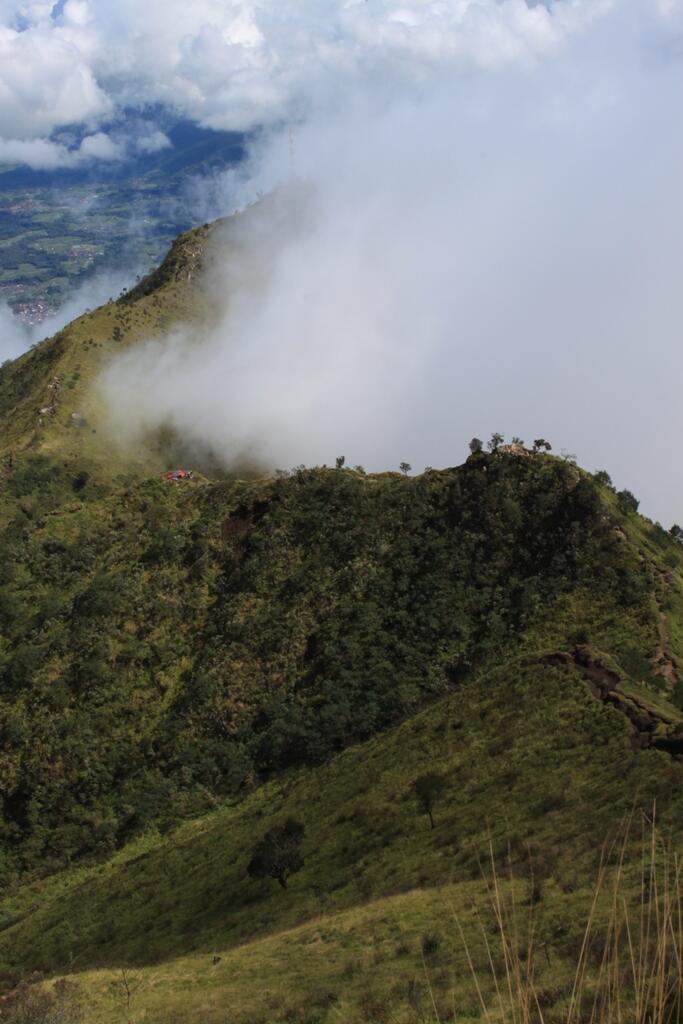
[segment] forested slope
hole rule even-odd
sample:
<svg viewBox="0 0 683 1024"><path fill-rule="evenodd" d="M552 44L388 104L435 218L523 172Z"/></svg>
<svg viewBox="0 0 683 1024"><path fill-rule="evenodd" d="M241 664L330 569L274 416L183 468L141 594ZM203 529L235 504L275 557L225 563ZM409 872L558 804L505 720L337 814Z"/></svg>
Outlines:
<svg viewBox="0 0 683 1024"><path fill-rule="evenodd" d="M323 914L362 914L365 902L409 893L411 927L428 927L432 886L472 886L489 842L524 874L529 854L570 920L571 943L549 936L558 957L570 957L603 842L627 813L657 816L669 839L679 841L683 712L683 549L674 536L637 515L605 482L562 458L516 445L475 452L463 465L414 476L305 466L272 478L201 475L177 485L166 482L178 439L157 435L130 453L108 434L96 377L115 352L163 332L176 319L210 323L200 272L211 251L211 231L203 229L179 240L162 268L127 296L84 317L0 372L0 405L3 469L0 485L0 879L4 894L0 956L7 984L35 969L50 972L149 965L262 941ZM304 824L303 866L287 894L246 875L250 852L259 835L291 816ZM427 771L440 778L434 830L419 812L413 783Z"/></svg>

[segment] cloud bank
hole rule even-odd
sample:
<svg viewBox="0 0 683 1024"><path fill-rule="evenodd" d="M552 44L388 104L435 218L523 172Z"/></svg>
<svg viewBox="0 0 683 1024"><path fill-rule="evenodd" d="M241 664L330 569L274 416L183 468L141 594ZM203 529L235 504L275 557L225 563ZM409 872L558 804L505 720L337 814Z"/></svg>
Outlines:
<svg viewBox="0 0 683 1024"><path fill-rule="evenodd" d="M295 0L284 4L281 0L148 0L58 0L2 0L0 14L0 160L16 160L41 168L72 166L95 153L76 152L51 137L66 126L85 125L96 139L98 127L125 109L162 105L213 129L247 130L304 115L331 90L351 88L358 82L388 88L425 83L436 72L453 66L491 68L532 61L556 47L565 35L595 17L602 3L559 3L551 10L517 0Z"/></svg>
<svg viewBox="0 0 683 1024"><path fill-rule="evenodd" d="M683 485L671 459L683 425L679 394L682 376L681 317L683 7L680 0L570 0L533 4L518 0L163 0L0 1L0 135L11 158L48 166L50 161L106 158L137 144L107 133L121 110L161 105L215 129L253 129L252 158L245 167L202 186L196 204L202 219L268 195L268 201L250 208L229 228L206 295L217 308L217 327L205 336L179 331L161 345L149 345L112 368L112 415L123 431L171 420L186 437L212 443L229 461L256 450L273 465L332 461L337 454L375 469L410 461L416 469L459 461L470 436L498 429L528 437L543 434L639 493L646 511L667 521L683 518ZM82 156L65 144L61 133L79 124Z"/></svg>
<svg viewBox="0 0 683 1024"><path fill-rule="evenodd" d="M528 438L542 435L577 454L583 465L608 468L618 485L635 490L648 513L666 522L683 517L683 484L671 445L681 435L683 206L679 198L683 167L681 25L679 8L638 2L584 10L478 8L476 46L431 32L429 52L469 52L464 65L457 58L422 76L423 38L413 66L369 89L364 73L351 84L345 67L331 69L290 141L288 131L266 133L256 142L251 163L215 183L213 198L269 196L230 223L206 294L219 307L218 326L204 337L183 329L116 362L107 376L113 419L119 433L171 422L187 440L212 443L228 463L256 451L271 465L330 463L340 454L369 468L455 464L464 456L468 438L498 430ZM395 18L382 26L391 39L405 39L415 5L393 6ZM508 23L537 17L544 30L524 34L525 45L512 53ZM419 10L445 12L450 5L425 3ZM373 13L369 11L349 10L359 21Z"/></svg>

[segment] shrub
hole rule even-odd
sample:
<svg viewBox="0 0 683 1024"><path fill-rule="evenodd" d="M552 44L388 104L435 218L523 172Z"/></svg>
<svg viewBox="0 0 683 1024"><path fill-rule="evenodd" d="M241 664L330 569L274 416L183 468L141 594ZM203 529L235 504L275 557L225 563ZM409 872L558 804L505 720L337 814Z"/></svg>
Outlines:
<svg viewBox="0 0 683 1024"><path fill-rule="evenodd" d="M79 493L84 490L90 478L89 472L84 471L80 471L72 481L72 488L75 493Z"/></svg>
<svg viewBox="0 0 683 1024"><path fill-rule="evenodd" d="M269 877L278 881L282 888L286 890L289 877L303 868L304 860L300 850L305 830L302 823L290 817L281 825L272 827L255 846L247 870L250 877L259 878Z"/></svg>

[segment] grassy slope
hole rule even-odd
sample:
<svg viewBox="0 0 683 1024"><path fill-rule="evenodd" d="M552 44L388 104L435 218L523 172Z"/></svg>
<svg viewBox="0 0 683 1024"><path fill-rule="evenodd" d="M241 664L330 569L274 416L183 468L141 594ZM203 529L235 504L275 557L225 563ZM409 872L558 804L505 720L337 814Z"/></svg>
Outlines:
<svg viewBox="0 0 683 1024"><path fill-rule="evenodd" d="M171 323L191 319L200 326L206 311L206 298L196 286L197 270L206 253L208 232L200 227L177 240L163 265L131 293L134 300L113 301L78 318L55 336L40 343L20 358L3 366L0 376L0 461L41 456L55 460L67 477L85 469L107 484L160 471L167 466L166 453L153 445L139 453L123 452L103 427L103 409L94 382L105 363L124 348L161 335ZM60 384L55 410L41 415L40 409L50 407L53 394L49 387L56 377ZM84 424L72 417L84 417Z"/></svg>
<svg viewBox="0 0 683 1024"><path fill-rule="evenodd" d="M426 966L440 1000L452 984L473 1016L472 984L459 970L463 957L448 913L451 899L468 918L471 893L481 893L478 860L491 840L498 856L510 848L523 895L528 895L527 844L544 885L539 911L549 954L547 999L561 1003L602 841L631 807L650 808L655 797L666 829L680 836L682 767L665 752L638 746L679 730L681 696L676 667L683 655L683 564L678 547L650 523L620 514L609 490L574 506L576 486L590 477L550 457L524 461L502 456L412 480L315 471L280 482L200 484L173 490L148 479L167 465L163 446L124 456L104 433L93 382L104 359L122 347L164 330L173 319L202 316L200 296L186 273L204 240L194 232L128 301L94 311L4 370L0 384L1 452L11 462L0 500L16 567L7 587L25 603L18 620L32 623L27 638L0 637L0 658L14 656L19 642L39 653L40 668L5 701L0 779L5 794L22 772L39 776L41 759L71 788L92 785L87 762L111 747L119 766L157 742L182 782L153 828L101 862L63 869L64 855L94 823L64 811L61 791L42 782L23 856L52 858L52 875L9 888L1 907L0 957L7 980L37 967L53 974L77 970L99 1021L121 1019L120 965L134 971L135 1009L151 1020L244 1017L255 1019L371 1019L394 1003L404 1016L428 1005L420 936L436 929L441 945ZM330 726L323 679L333 679L332 696L366 686L364 670L384 701L394 679L402 694L394 711L377 722L403 721L317 767L287 768L292 732L270 783L249 779L245 792L210 814L173 828L178 819L201 808L196 779L201 751L216 745L211 723L232 720L241 699L251 716L280 685L295 698L299 687L313 687L312 717L295 721L307 749ZM306 822L306 864L286 892L244 876L254 838L290 812ZM556 657L587 643L591 662L618 675L619 707L599 700L584 671ZM416 775L434 768L449 780L431 832L409 789ZM121 587L119 607L80 615L101 573ZM101 808L102 855L111 850L123 810L114 802ZM55 374L61 383L56 413L36 416ZM73 475L84 470L93 478L83 494L72 491ZM38 483L21 473L41 463ZM181 749L184 762L173 767L170 751ZM208 785L205 806L222 800ZM74 411L88 424L73 426Z"/></svg>
<svg viewBox="0 0 683 1024"><path fill-rule="evenodd" d="M683 767L660 752L634 750L628 722L618 711L598 704L575 672L541 666L536 659L525 659L465 686L460 692L365 745L346 751L326 767L293 775L166 837L148 836L106 864L38 884L4 902L7 917L26 915L1 935L0 954L7 962L53 971L74 965L102 1020L115 1020L121 1006L114 986L120 965L129 965L149 1020L167 1020L170 1011L182 1010L191 1019L222 1020L227 1012L264 1010L275 993L289 1006L307 1003L311 992L324 990L345 1002L350 1012L372 992L405 1008L409 977L422 978L421 939L432 930L440 936L440 952L429 965L440 999L451 985L453 961L462 968L456 990L472 1005L462 950L450 914L451 902L466 914L468 940L480 947L468 902L474 894L484 904L479 864L491 841L499 862L511 851L522 898L529 899L527 847L543 891L538 908L542 940L547 943L552 966L542 984L559 985L578 949L600 855L599 843L635 805L649 811L656 798L661 820L676 830L681 820ZM245 867L253 837L290 812L306 822L306 865L284 894L276 884L247 880ZM416 774L433 768L444 773L448 783L433 832L418 811L410 787Z"/></svg>

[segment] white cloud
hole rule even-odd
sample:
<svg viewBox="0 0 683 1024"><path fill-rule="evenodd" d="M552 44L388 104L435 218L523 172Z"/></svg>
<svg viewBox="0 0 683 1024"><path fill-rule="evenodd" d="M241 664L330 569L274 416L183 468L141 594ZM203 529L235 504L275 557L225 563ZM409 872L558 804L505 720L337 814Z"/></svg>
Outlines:
<svg viewBox="0 0 683 1024"><path fill-rule="evenodd" d="M138 138L135 142L135 147L138 152L149 154L158 152L172 147L172 143L166 134L159 130L155 130Z"/></svg>
<svg viewBox="0 0 683 1024"><path fill-rule="evenodd" d="M332 75L338 89L362 81L391 90L397 82L420 81L445 68L476 66L492 67L535 60L595 15L595 0L530 8L523 0L467 0L431 2L411 0L398 4L390 0L298 0L285 4L278 0L150 0L143 4L136 0L69 0L65 4L13 3L0 1L0 137L24 140L47 137L59 126L77 123L94 124L123 106L163 103L213 128L244 129L296 116L327 96Z"/></svg>
<svg viewBox="0 0 683 1024"><path fill-rule="evenodd" d="M531 6L519 0L66 0L51 17L49 4L0 2L0 137L35 145L34 160L60 159L49 137L52 129L78 121L96 141L103 118L124 107L161 103L214 128L262 128L250 166L213 185L214 198L281 188L277 205L258 208L234 226L215 293L231 297L216 329L202 341L180 334L116 367L120 420L133 426L135 409L153 422L170 418L188 435L211 440L230 455L256 443L272 462L329 461L341 452L370 466L455 462L469 435L500 427L522 435L540 432L594 464L606 464L620 484L634 487L656 515L683 518L683 486L670 471L671 440L683 432L678 392L681 375L682 145L683 3L679 0L569 0ZM125 141L109 137L64 160L114 154ZM285 123L295 124L294 170L304 185L289 189L290 149Z"/></svg>
<svg viewBox="0 0 683 1024"><path fill-rule="evenodd" d="M24 164L36 169L53 170L71 165L68 152L64 147L45 139L33 139L29 140L13 139L0 139L0 164Z"/></svg>
<svg viewBox="0 0 683 1024"><path fill-rule="evenodd" d="M683 482L671 469L672 440L683 435L683 414L678 394L683 376L682 207L683 134L671 128L680 123L681 61L669 59L677 25L644 3L617 5L578 34L550 47L545 59L446 70L390 90L350 87L346 69L319 80L326 96L348 84L341 101L329 104L296 128L292 182L287 130L265 136L250 165L224 178L225 197L275 192L267 202L253 206L229 225L207 298L217 305L218 326L199 337L195 327L126 355L110 370L108 394L117 433L172 423L188 438L211 443L229 461L256 449L271 465L328 462L341 454L368 467L450 465L462 460L469 437L499 429L528 438L543 435L577 453L588 468L602 466L641 497L646 511L668 522L683 517Z"/></svg>
<svg viewBox="0 0 683 1024"><path fill-rule="evenodd" d="M0 137L29 140L49 135L55 128L72 123L80 123L101 117L111 110L111 102L97 83L94 72L88 64L88 54L80 51L77 40L70 39L60 30L42 26L21 32L0 26Z"/></svg>
<svg viewBox="0 0 683 1024"><path fill-rule="evenodd" d="M24 164L34 169L45 170L70 169L95 161L115 161L123 159L125 155L125 145L114 140L104 133L99 132L85 137L77 148L72 149L44 138L27 140L15 139L0 139L0 164Z"/></svg>
<svg viewBox="0 0 683 1024"><path fill-rule="evenodd" d="M91 21L92 17L89 3L85 0L67 0L63 10L63 18L66 23L81 27L86 25Z"/></svg>
<svg viewBox="0 0 683 1024"><path fill-rule="evenodd" d="M114 141L111 137L104 133L98 132L83 139L77 151L78 162L91 160L110 161L122 160L125 154L125 149L122 143Z"/></svg>
<svg viewBox="0 0 683 1024"><path fill-rule="evenodd" d="M0 304L0 365L6 360L15 358L25 351L30 343L30 332L13 314L10 308L4 304Z"/></svg>

